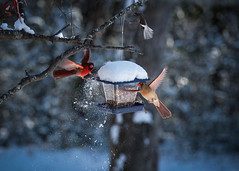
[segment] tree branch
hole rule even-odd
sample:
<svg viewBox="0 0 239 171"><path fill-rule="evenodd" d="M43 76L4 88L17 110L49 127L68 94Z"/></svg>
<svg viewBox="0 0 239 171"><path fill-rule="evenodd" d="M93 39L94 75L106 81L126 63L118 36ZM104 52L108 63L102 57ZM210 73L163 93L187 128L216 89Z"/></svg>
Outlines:
<svg viewBox="0 0 239 171"><path fill-rule="evenodd" d="M78 37L66 38L62 38L54 36L56 35L48 36L35 34L31 34L26 32L23 30L0 30L0 40L22 40L26 39L33 40L46 41L55 42L72 43L78 43L79 41Z"/></svg>
<svg viewBox="0 0 239 171"><path fill-rule="evenodd" d="M65 26L53 35L54 36L58 35L60 33L72 24L68 24Z"/></svg>
<svg viewBox="0 0 239 171"><path fill-rule="evenodd" d="M45 78L49 75L51 74L51 73L58 64L64 59L69 57L86 48L86 47L82 45L77 45L79 46L75 46L72 48L67 50L63 53L57 57L56 58L50 66L45 70L39 74L38 74L31 76L28 75L28 76L22 79L21 80L18 84L18 85L11 89L6 93L0 96L0 104L2 103L11 97L16 93L22 89L24 87L29 84L33 82L39 81Z"/></svg>
<svg viewBox="0 0 239 171"><path fill-rule="evenodd" d="M118 50L122 50L127 51L132 53L136 53L140 55L143 55L143 53L135 49L132 49L135 47L131 46L127 46L123 47L117 46L106 46L94 45L91 45L87 46L87 48L94 49L103 49Z"/></svg>
<svg viewBox="0 0 239 171"><path fill-rule="evenodd" d="M83 44L79 44L74 46L55 58L55 59L51 65L45 70L39 74L34 75L32 76L28 75L19 82L15 87L11 89L6 93L0 96L0 104L2 103L11 97L20 90L27 85L33 82L39 81L47 77L63 59L67 58L87 48L109 49L126 50L132 52L136 52L138 51L132 49L132 46L125 47L121 47L105 46L105 47L97 45L91 45L86 42L88 41L85 41ZM31 34L24 32L26 31L7 30L4 30L0 31L0 39L14 40L27 39L39 40L50 41L54 42L55 41L67 43L75 41L77 40L72 39L60 38L53 36L47 36ZM143 3L147 1L148 0L141 0L129 6L108 20L103 24L97 28L91 31L87 36L86 40L90 40L92 40L95 35L99 32L107 28L123 15L124 15L128 12L142 5Z"/></svg>
<svg viewBox="0 0 239 171"><path fill-rule="evenodd" d="M131 11L136 8L140 6L147 1L149 0L139 0L138 2L134 3L126 8L122 10L114 16L112 17L104 23L95 29L93 30L89 33L88 32L87 38L89 39L93 39L93 38L96 34L97 33L105 29L115 22L117 20L130 11Z"/></svg>

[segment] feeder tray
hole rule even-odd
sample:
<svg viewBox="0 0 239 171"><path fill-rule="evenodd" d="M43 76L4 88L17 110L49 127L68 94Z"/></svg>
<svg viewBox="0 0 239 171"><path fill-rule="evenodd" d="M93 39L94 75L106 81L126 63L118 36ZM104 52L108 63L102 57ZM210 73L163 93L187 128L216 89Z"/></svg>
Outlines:
<svg viewBox="0 0 239 171"><path fill-rule="evenodd" d="M113 114L120 114L125 113L134 112L138 111L143 110L143 109L145 105L140 103L135 103L134 105L127 107L121 107L117 108L109 107L107 103L103 103L105 104L99 104L97 105L100 110L106 112Z"/></svg>
<svg viewBox="0 0 239 171"><path fill-rule="evenodd" d="M137 91L129 91L132 90L137 90L137 84L140 82L150 80L148 79L136 79L132 81L118 82L112 82L101 80L98 77L97 80L103 83L104 93L105 93L106 103L101 104L97 104L100 110L114 114L123 113L128 113L138 111L143 109L144 105L135 101L137 93Z"/></svg>

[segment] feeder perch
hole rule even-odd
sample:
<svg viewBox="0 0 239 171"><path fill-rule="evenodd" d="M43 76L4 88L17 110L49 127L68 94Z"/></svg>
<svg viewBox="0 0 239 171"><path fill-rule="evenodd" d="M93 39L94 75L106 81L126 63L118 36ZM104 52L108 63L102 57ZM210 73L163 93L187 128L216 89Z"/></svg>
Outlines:
<svg viewBox="0 0 239 171"><path fill-rule="evenodd" d="M103 111L115 114L122 113L126 113L138 111L143 109L144 105L136 101L137 89L137 85L139 82L149 80L146 72L143 68L136 64L132 62L126 61L119 61L115 62L109 62L98 70L98 76L97 80L103 83L103 87L105 95L106 103L98 104L99 109Z"/></svg>

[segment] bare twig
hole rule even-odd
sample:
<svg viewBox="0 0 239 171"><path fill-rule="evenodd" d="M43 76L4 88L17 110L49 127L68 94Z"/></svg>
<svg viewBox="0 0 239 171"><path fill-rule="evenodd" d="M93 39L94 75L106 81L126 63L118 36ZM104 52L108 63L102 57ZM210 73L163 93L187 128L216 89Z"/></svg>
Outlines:
<svg viewBox="0 0 239 171"><path fill-rule="evenodd" d="M70 19L71 27L71 35L73 35L74 31L74 30L73 26L80 30L80 28L76 25L73 23L73 16L72 3L71 6L71 11L67 13L62 9L62 7L57 6L57 7L64 16L65 18L65 22L68 23ZM68 14L70 14L70 17L68 17ZM62 5L62 2L61 3Z"/></svg>
<svg viewBox="0 0 239 171"><path fill-rule="evenodd" d="M55 36L62 32L64 30L72 24L68 24L65 26L53 35L51 36Z"/></svg>
<svg viewBox="0 0 239 171"><path fill-rule="evenodd" d="M55 58L55 59L51 65L45 70L39 74L34 75L30 76L29 74L18 83L15 87L11 89L6 93L0 96L0 104L2 103L11 97L20 90L27 85L33 82L39 81L47 77L63 59L67 58L87 48L110 49L114 49L127 50L132 52L136 52L137 51L133 50L131 46L125 47L118 47L108 46L104 47L95 45L89 45L86 41L82 44L79 44L74 46ZM34 35L27 33L23 31L12 31L2 30L4 31L0 31L0 39L16 40L25 39L43 40L46 41L61 41L67 43L67 41L67 40L62 38L58 38L54 36L50 36ZM92 40L94 36L99 32L105 29L112 24L123 15L132 10L143 4L143 3L147 1L148 0L142 0L133 4L121 11L113 17L108 20L103 24L97 28L91 31L87 36L86 40ZM8 32L11 36L5 36ZM69 41L73 41L72 39L68 40Z"/></svg>
<svg viewBox="0 0 239 171"><path fill-rule="evenodd" d="M62 14L64 15L65 19L65 23L68 23L67 19L68 21L68 19L67 15L62 8L62 4L63 2L61 0L61 6L59 6L56 4L55 4ZM54 3L56 3L55 0Z"/></svg>
<svg viewBox="0 0 239 171"><path fill-rule="evenodd" d="M71 4L71 13L70 18L72 26L71 27L71 34L73 37L74 32L73 25L73 19L72 6L72 2Z"/></svg>
<svg viewBox="0 0 239 171"><path fill-rule="evenodd" d="M118 50L122 50L127 51L132 53L136 53L140 55L143 55L143 53L133 48L135 47L131 46L127 46L123 47L117 46L108 46L94 45L90 45L88 46L87 47L87 48L96 49L103 49Z"/></svg>

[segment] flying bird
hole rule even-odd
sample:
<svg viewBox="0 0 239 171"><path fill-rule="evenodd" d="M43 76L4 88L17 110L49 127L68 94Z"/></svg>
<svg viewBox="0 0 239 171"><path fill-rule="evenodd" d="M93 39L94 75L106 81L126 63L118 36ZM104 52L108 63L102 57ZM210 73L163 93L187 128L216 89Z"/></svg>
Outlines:
<svg viewBox="0 0 239 171"><path fill-rule="evenodd" d="M138 13L135 14L140 16L140 23L139 23L142 28L143 26L144 32L143 30L144 39L147 39L145 40L153 38L153 31L148 25L144 16L142 15L144 14Z"/></svg>
<svg viewBox="0 0 239 171"><path fill-rule="evenodd" d="M153 38L153 33L154 33L152 29L149 27L145 18L142 13L138 12L133 12L135 13L131 13L126 16L126 20L131 24L133 23L138 24L143 28L143 35L144 39L147 39L145 40Z"/></svg>
<svg viewBox="0 0 239 171"><path fill-rule="evenodd" d="M92 75L91 71L94 69L94 64L92 63L88 63L88 62L90 58L90 52L88 48L84 54L83 58L81 62L81 64L76 63L68 59L63 60L57 67L58 68L53 71L53 77L56 79L64 78L70 76L75 75L81 77L83 80L85 75L91 74Z"/></svg>
<svg viewBox="0 0 239 171"><path fill-rule="evenodd" d="M157 95L155 91L157 91L156 90L162 82L166 74L167 69L165 67L162 72L148 85L147 85L145 81L138 84L139 90L139 91L144 98L149 102L147 103L153 103L163 119L165 119L171 117L172 115L168 108L159 100Z"/></svg>

